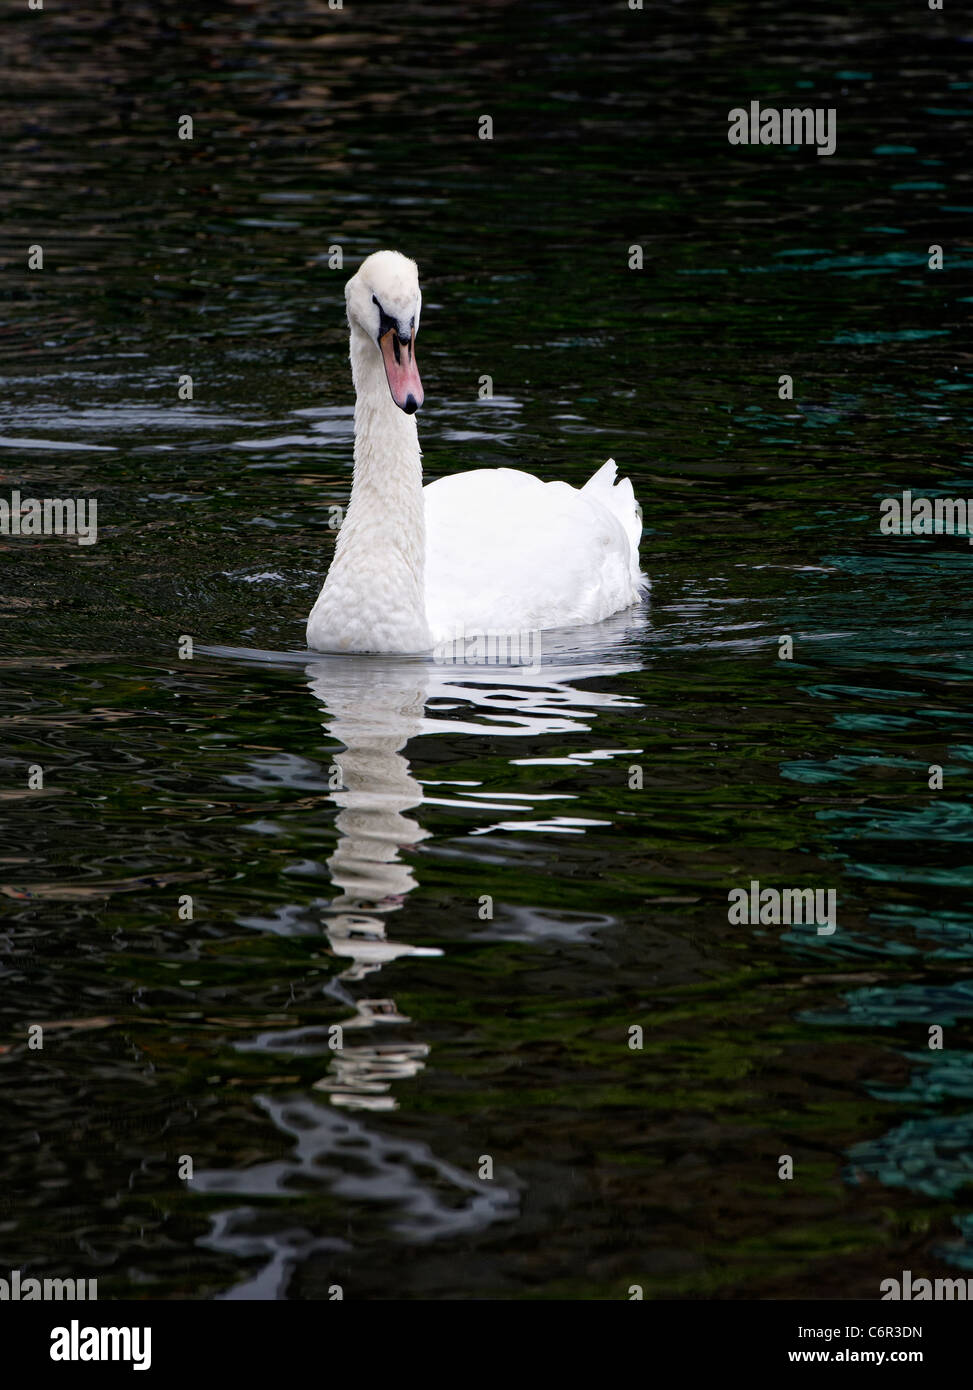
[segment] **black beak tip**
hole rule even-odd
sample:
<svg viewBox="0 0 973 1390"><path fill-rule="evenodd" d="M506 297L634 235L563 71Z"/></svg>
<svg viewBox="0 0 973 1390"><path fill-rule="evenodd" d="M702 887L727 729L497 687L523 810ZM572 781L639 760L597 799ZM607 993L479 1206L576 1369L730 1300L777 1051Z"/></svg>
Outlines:
<svg viewBox="0 0 973 1390"><path fill-rule="evenodd" d="M407 398L402 408L407 414L413 414L417 412L419 405L414 395L410 393Z"/></svg>

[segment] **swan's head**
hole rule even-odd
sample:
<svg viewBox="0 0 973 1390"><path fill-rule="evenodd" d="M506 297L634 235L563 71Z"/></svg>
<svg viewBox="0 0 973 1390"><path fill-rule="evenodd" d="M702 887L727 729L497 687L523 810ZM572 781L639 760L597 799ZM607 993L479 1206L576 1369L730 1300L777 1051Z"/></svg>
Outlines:
<svg viewBox="0 0 973 1390"><path fill-rule="evenodd" d="M421 303L417 266L412 260L395 251L383 250L369 256L346 285L345 292L348 317L352 329L358 328L374 345L382 357L389 388L395 404L410 415L423 405L424 395L416 364L415 341L419 326Z"/></svg>

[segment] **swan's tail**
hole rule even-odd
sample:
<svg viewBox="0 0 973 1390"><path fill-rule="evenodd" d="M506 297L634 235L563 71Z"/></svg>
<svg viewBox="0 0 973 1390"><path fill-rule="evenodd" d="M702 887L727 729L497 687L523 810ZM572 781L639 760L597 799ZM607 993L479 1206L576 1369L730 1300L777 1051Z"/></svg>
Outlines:
<svg viewBox="0 0 973 1390"><path fill-rule="evenodd" d="M616 516L621 523L629 539L631 547L631 571L633 583L638 587L645 587L647 581L640 571L639 556L639 545L642 532L642 510L635 497L631 481L627 477L617 481L617 464L610 458L589 480L580 491L594 496Z"/></svg>

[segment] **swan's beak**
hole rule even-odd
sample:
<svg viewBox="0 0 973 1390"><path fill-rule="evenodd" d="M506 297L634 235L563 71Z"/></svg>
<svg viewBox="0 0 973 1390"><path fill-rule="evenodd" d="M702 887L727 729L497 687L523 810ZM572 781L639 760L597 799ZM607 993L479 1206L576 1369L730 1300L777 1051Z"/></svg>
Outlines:
<svg viewBox="0 0 973 1390"><path fill-rule="evenodd" d="M404 345L395 329L389 329L379 340L391 395L397 406L409 414L415 413L423 404L424 395L415 359L415 334Z"/></svg>

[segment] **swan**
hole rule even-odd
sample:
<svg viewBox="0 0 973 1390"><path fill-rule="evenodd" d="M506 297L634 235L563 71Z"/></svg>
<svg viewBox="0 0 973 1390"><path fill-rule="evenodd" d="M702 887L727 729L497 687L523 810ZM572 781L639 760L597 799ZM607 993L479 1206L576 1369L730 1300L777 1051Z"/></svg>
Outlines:
<svg viewBox="0 0 973 1390"><path fill-rule="evenodd" d="M473 470L444 477L424 487L415 415L425 399L415 360L422 300L416 263L397 251L381 250L367 257L345 286L353 384L356 392L353 485L329 572L307 621L307 643L314 651L419 654L474 635L520 634L598 622L638 601L647 582L638 567L641 514L629 479L616 481L617 467L611 458L580 489L509 468Z"/></svg>

